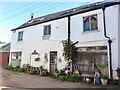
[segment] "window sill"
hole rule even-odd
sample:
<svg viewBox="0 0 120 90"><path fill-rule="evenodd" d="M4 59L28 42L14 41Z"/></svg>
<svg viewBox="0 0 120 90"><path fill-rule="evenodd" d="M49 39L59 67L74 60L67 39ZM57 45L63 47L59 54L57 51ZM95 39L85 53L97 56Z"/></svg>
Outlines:
<svg viewBox="0 0 120 90"><path fill-rule="evenodd" d="M43 40L47 40L50 39L51 35L46 35L42 36Z"/></svg>
<svg viewBox="0 0 120 90"><path fill-rule="evenodd" d="M16 41L18 42L22 42L24 40L19 40L21 41Z"/></svg>
<svg viewBox="0 0 120 90"><path fill-rule="evenodd" d="M96 32L100 32L100 30L94 30L90 31L86 31L81 33L82 34L92 33Z"/></svg>

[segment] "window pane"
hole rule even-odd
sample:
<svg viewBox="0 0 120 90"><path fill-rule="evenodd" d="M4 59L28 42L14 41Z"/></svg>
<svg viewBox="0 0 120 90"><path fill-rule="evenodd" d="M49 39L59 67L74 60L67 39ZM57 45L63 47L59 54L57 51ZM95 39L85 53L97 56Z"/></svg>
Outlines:
<svg viewBox="0 0 120 90"><path fill-rule="evenodd" d="M44 35L47 35L47 26L44 26Z"/></svg>
<svg viewBox="0 0 120 90"><path fill-rule="evenodd" d="M51 26L49 24L48 29L48 33L50 36L51 32Z"/></svg>
<svg viewBox="0 0 120 90"><path fill-rule="evenodd" d="M91 19L91 30L97 30L98 29L97 20L97 14L96 16L92 16Z"/></svg>
<svg viewBox="0 0 120 90"><path fill-rule="evenodd" d="M86 31L90 31L90 27L89 23L90 21L89 22L89 17L85 18L84 19L84 33Z"/></svg>
<svg viewBox="0 0 120 90"><path fill-rule="evenodd" d="M23 30L22 32L18 32L18 41L22 41L23 39Z"/></svg>
<svg viewBox="0 0 120 90"><path fill-rule="evenodd" d="M51 26L49 24L48 26L44 26L44 35L50 35L51 33Z"/></svg>

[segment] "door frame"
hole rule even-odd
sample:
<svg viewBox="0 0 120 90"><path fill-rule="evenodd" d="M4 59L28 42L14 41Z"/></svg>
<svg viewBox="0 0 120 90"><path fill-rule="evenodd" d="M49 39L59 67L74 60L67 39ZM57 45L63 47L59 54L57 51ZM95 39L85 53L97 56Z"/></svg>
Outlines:
<svg viewBox="0 0 120 90"><path fill-rule="evenodd" d="M49 70L51 74L51 61L50 54L49 55ZM57 52L58 54L58 51L49 51L49 53L55 53L56 53L56 57L58 56ZM56 69L57 67L57 58L56 59Z"/></svg>

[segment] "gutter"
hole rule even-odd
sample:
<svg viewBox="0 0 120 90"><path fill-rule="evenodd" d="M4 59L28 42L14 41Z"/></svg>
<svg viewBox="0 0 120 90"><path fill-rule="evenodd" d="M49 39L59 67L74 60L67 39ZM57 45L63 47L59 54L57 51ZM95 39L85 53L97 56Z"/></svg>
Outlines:
<svg viewBox="0 0 120 90"><path fill-rule="evenodd" d="M113 80L113 76L112 65L112 54L111 47L112 41L110 37L108 35L107 37L106 30L106 26L105 13L105 8L107 7L103 6L102 8L103 12L103 20L104 30L104 34L105 38L109 39L108 40L109 50L109 55L110 63L109 61L110 72L110 76L111 80Z"/></svg>

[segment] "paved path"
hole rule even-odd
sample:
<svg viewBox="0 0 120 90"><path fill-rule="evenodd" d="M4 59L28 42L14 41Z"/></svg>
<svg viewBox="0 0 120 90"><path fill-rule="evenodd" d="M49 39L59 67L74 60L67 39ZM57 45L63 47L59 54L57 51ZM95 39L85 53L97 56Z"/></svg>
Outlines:
<svg viewBox="0 0 120 90"><path fill-rule="evenodd" d="M83 83L77 83L67 82L52 78L48 77L42 77L35 75L29 75L27 74L14 72L3 69L2 72L2 86L10 87L19 88L97 88L95 87L99 88L97 86L89 84Z"/></svg>

